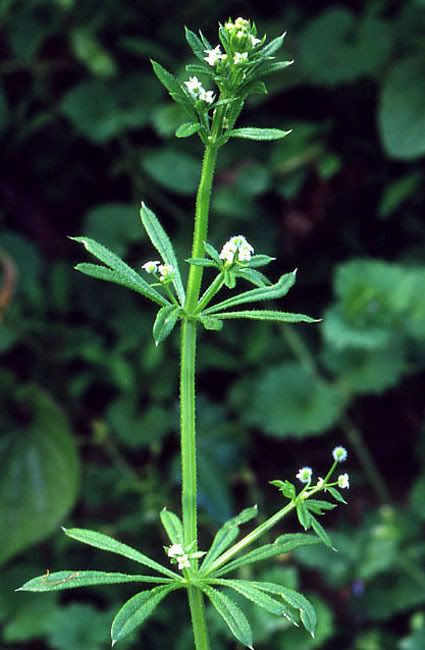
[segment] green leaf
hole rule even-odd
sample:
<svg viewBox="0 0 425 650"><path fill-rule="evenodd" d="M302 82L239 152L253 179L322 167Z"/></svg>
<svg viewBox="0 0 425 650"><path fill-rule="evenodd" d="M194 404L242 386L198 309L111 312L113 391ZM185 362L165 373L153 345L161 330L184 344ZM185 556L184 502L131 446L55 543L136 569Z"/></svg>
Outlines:
<svg viewBox="0 0 425 650"><path fill-rule="evenodd" d="M205 316L201 313L198 317L200 322L206 330L215 331L221 331L223 327L222 321L212 316Z"/></svg>
<svg viewBox="0 0 425 650"><path fill-rule="evenodd" d="M246 565L258 562L287 553L301 546L308 544L314 544L320 541L312 535L308 535L301 533L283 535L277 538L274 543L265 545L251 551L239 558L230 562L223 567L214 572L214 576L221 576Z"/></svg>
<svg viewBox="0 0 425 650"><path fill-rule="evenodd" d="M88 70L96 76L103 77L107 77L115 75L118 71L117 64L109 52L103 46L95 33L88 27L84 26L73 28L70 33L70 39L73 52L76 58L87 67Z"/></svg>
<svg viewBox="0 0 425 650"><path fill-rule="evenodd" d="M280 129L272 128L245 127L231 130L226 132L227 135L233 138L238 138L261 141L268 141L281 139L289 135L293 130L285 131Z"/></svg>
<svg viewBox="0 0 425 650"><path fill-rule="evenodd" d="M216 268L217 266L215 262L206 258L189 258L185 260L185 261L190 264L196 266L210 268Z"/></svg>
<svg viewBox="0 0 425 650"><path fill-rule="evenodd" d="M57 591L69 589L99 585L129 583L135 582L156 583L167 583L169 579L140 575L133 575L118 573L110 573L99 571L92 571L63 571L51 573L31 579L15 591L44 592Z"/></svg>
<svg viewBox="0 0 425 650"><path fill-rule="evenodd" d="M338 490L332 487L328 487L327 490L335 500L341 503L346 504L347 504L347 502Z"/></svg>
<svg viewBox="0 0 425 650"><path fill-rule="evenodd" d="M308 511L307 507L303 499L297 502L296 509L297 517L301 526L307 531L311 526L311 522L312 516Z"/></svg>
<svg viewBox="0 0 425 650"><path fill-rule="evenodd" d="M269 482L279 489L282 493L285 496L289 499L294 499L296 495L296 490L295 486L291 482L287 480L283 481L279 480L274 480Z"/></svg>
<svg viewBox="0 0 425 650"><path fill-rule="evenodd" d="M246 647L253 649L253 642L252 631L248 621L245 615L237 605L227 596L209 586L204 585L202 588L219 614L220 614L237 640Z"/></svg>
<svg viewBox="0 0 425 650"><path fill-rule="evenodd" d="M150 299L154 302L161 305L165 304L170 306L167 300L152 288L140 277L140 283L118 271L113 270L102 266L89 263L79 263L74 268L78 271L93 278L121 285L134 291Z"/></svg>
<svg viewBox="0 0 425 650"><path fill-rule="evenodd" d="M258 255L253 255L249 263L250 268L256 268L267 265L271 262L276 260L276 258L268 256L269 255L260 254Z"/></svg>
<svg viewBox="0 0 425 650"><path fill-rule="evenodd" d="M258 68L256 72L258 78L281 71L292 65L294 62L292 59L287 61L275 62L267 61L262 64Z"/></svg>
<svg viewBox="0 0 425 650"><path fill-rule="evenodd" d="M249 424L260 427L265 432L271 435L282 437L294 436L300 438L308 435L319 434L326 430L337 422L344 410L346 403L346 398L337 387L315 376L305 368L297 363L284 363L268 369L258 378L253 387L249 399L243 406L243 419Z"/></svg>
<svg viewBox="0 0 425 650"><path fill-rule="evenodd" d="M160 518L163 526L172 544L183 544L183 530L182 523L179 517L172 512L164 508L160 514Z"/></svg>
<svg viewBox="0 0 425 650"><path fill-rule="evenodd" d="M282 275L275 284L265 287L261 287L247 291L215 304L205 310L205 313L212 313L240 305L241 304L264 300L272 300L285 296L294 284L296 279L296 272L294 272Z"/></svg>
<svg viewBox="0 0 425 650"><path fill-rule="evenodd" d="M167 305L159 310L153 326L153 336L157 347L173 330L179 318L180 308L174 305Z"/></svg>
<svg viewBox="0 0 425 650"><path fill-rule="evenodd" d="M176 589L175 585L157 587L149 591L142 592L134 596L123 605L115 617L112 624L111 631L112 645L126 637L131 632L136 628L142 625L145 621L153 612L162 600L171 592Z"/></svg>
<svg viewBox="0 0 425 650"><path fill-rule="evenodd" d="M220 266L222 265L222 260L220 259L219 252L215 249L216 248L207 242L203 242L205 251L212 259L216 264Z"/></svg>
<svg viewBox="0 0 425 650"><path fill-rule="evenodd" d="M181 304L184 305L185 299L185 294L177 260L171 241L154 213L142 201L140 213L141 220L152 243L162 258L165 263L171 265L174 271L174 275L173 284L176 290L177 295Z"/></svg>
<svg viewBox="0 0 425 650"><path fill-rule="evenodd" d="M330 511L337 507L336 505L327 501L310 498L305 502L308 509L312 512L316 514L320 515L324 514L323 511Z"/></svg>
<svg viewBox="0 0 425 650"><path fill-rule="evenodd" d="M314 638L317 625L317 617L313 605L302 594L292 589L271 583L263 582L253 582L260 589L269 593L279 594L290 606L300 611L300 617L304 626Z"/></svg>
<svg viewBox="0 0 425 650"><path fill-rule="evenodd" d="M291 323L305 322L310 323L319 322L318 320L302 314L284 312L269 310L247 310L245 311L226 312L218 313L214 312L214 316L223 320L228 319L237 319L239 318L253 320L269 321Z"/></svg>
<svg viewBox="0 0 425 650"><path fill-rule="evenodd" d="M186 138L191 136L195 134L200 131L201 127L200 123L193 122L189 122L180 125L177 129L175 134L177 138Z"/></svg>
<svg viewBox="0 0 425 650"><path fill-rule="evenodd" d="M258 287L264 287L271 286L271 283L266 276L257 270L246 267L241 267L232 271L236 277L240 277L244 279Z"/></svg>
<svg viewBox="0 0 425 650"><path fill-rule="evenodd" d="M165 567L133 548L107 535L90 530L73 528L69 529L63 529L64 533L69 537L75 540L93 547L123 556L129 559L148 567L173 579L180 578L178 574Z"/></svg>
<svg viewBox="0 0 425 650"><path fill-rule="evenodd" d="M0 459L2 470L0 477L0 515L1 527L0 564L32 545L44 539L54 532L72 507L77 496L79 481L79 462L76 445L66 415L49 396L38 388L25 386L20 389L19 399L22 403L16 412L25 412L27 419L26 427L12 431L3 430L0 444ZM2 396L5 407L8 399L7 393Z"/></svg>
<svg viewBox="0 0 425 650"><path fill-rule="evenodd" d="M239 531L239 526L251 520L257 516L258 510L257 505L243 510L237 515L226 522L223 525L217 532L210 548L201 566L201 571L206 571L213 561L223 553L233 542L238 537Z"/></svg>
<svg viewBox="0 0 425 650"><path fill-rule="evenodd" d="M279 616L284 615L287 609L283 604L273 598L272 598L258 588L254 582L243 580L232 580L225 579L221 580L214 580L212 583L233 589L250 601L269 612Z"/></svg>
<svg viewBox="0 0 425 650"><path fill-rule="evenodd" d="M142 168L153 180L169 191L173 192L180 195L195 195L198 186L200 169L198 160L193 156L182 151L178 151L170 147L171 148L161 148L145 154L141 161Z"/></svg>
<svg viewBox="0 0 425 650"><path fill-rule="evenodd" d="M191 115L196 119L197 117L196 113L193 107L193 103L175 77L158 63L152 60L151 62L153 67L154 72L158 79L169 93L172 99L178 104L184 107L188 112Z"/></svg>
<svg viewBox="0 0 425 650"><path fill-rule="evenodd" d="M407 159L416 158L425 154L425 85L423 81L423 59L421 55L419 58L408 58L395 65L384 85L382 92L379 113L379 124L382 141L388 154L397 159Z"/></svg>
<svg viewBox="0 0 425 650"><path fill-rule="evenodd" d="M334 547L328 534L318 520L310 513L310 520L311 526L314 531L318 536L324 544L336 551L335 547Z"/></svg>
<svg viewBox="0 0 425 650"><path fill-rule="evenodd" d="M282 34L271 41L260 50L260 53L262 58L266 57L270 57L282 47L287 32L282 33Z"/></svg>
<svg viewBox="0 0 425 650"><path fill-rule="evenodd" d="M186 40L193 52L196 57L204 63L206 62L204 60L206 47L198 36L186 27L185 28L185 34Z"/></svg>
<svg viewBox="0 0 425 650"><path fill-rule="evenodd" d="M90 274L90 270L99 274L92 277L97 277L115 282L120 278L119 284L127 283L123 286L131 286L132 289L146 296L158 304L163 305L169 304L167 300L146 282L141 276L118 257L101 244L87 237L71 237L72 240L82 243L86 250L115 272L116 279L111 279L110 274L107 274L102 278L98 269L95 265L84 265L82 270L78 264L80 270L86 274ZM95 269L90 267L95 266Z"/></svg>

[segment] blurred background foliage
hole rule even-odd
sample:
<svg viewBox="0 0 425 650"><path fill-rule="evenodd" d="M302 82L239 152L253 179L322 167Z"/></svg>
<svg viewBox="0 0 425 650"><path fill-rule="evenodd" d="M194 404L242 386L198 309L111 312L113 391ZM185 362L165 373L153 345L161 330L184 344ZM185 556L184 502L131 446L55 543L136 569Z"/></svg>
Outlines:
<svg viewBox="0 0 425 650"><path fill-rule="evenodd" d="M177 340L169 340L156 350L151 341L152 308L120 287L97 284L71 270L80 253L66 235L90 234L138 267L153 255L137 217L139 200L147 200L172 233L182 257L188 256L201 145L173 138L182 117L151 73L149 57L155 58L184 78L189 52L183 40L183 25L202 30L215 42L216 22L230 15L252 17L270 37L288 29L285 53L297 63L271 81L269 94L249 101L242 123L295 129L290 137L279 144L229 144L220 155L210 239L218 247L232 234L243 232L259 251L276 256L275 275L300 267L298 283L284 307L324 318L318 326L226 325L223 333L203 333L199 358L199 473L204 547L215 526L242 507L258 502L263 518L280 503L268 480L293 476L300 465L312 465L319 473L328 466L330 449L339 442L350 448L350 506L327 518L339 553L312 546L263 569L262 577L304 589L317 605L320 623L316 640L255 608L251 613L260 649L415 650L425 649L425 410L425 193L425 85L424 66L425 2L421 0L381 0L325 2L197 0L146 2L127 0L2 0L0 7L0 258L2 269L0 297L0 476L1 648L9 649L99 650L108 647L109 623L118 604L134 591L123 585L59 595L16 594L13 590L25 580L49 569L124 569L122 562L76 546L57 532L64 522L113 534L159 558L163 555L157 516L163 505L179 509ZM192 644L185 603L177 598L143 632L143 647L187 650ZM211 611L214 650L235 647Z"/></svg>

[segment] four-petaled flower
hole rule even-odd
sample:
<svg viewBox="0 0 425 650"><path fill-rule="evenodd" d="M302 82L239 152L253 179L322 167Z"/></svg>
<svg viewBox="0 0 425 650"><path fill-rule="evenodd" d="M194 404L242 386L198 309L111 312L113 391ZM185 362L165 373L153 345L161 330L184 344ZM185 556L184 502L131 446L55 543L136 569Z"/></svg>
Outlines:
<svg viewBox="0 0 425 650"><path fill-rule="evenodd" d="M332 454L334 461L339 463L343 462L347 459L348 455L347 451L344 447L340 446L338 446L333 449Z"/></svg>
<svg viewBox="0 0 425 650"><path fill-rule="evenodd" d="M160 276L160 282L164 283L167 282L173 278L174 273L174 269L172 265L166 264L161 264L163 265L159 265L158 269Z"/></svg>
<svg viewBox="0 0 425 650"><path fill-rule="evenodd" d="M348 489L350 486L348 473L346 473L338 476L338 487L342 489Z"/></svg>
<svg viewBox="0 0 425 650"><path fill-rule="evenodd" d="M236 65L240 63L246 62L248 59L248 52L242 52L244 53L238 52L237 51L234 55L234 56L233 60Z"/></svg>
<svg viewBox="0 0 425 650"><path fill-rule="evenodd" d="M212 104L213 103L215 98L215 94L211 91L205 91L203 88L199 95L200 99L208 104Z"/></svg>
<svg viewBox="0 0 425 650"><path fill-rule="evenodd" d="M189 77L189 81L184 82L188 90L192 96L197 97L198 97L201 92L202 92L203 88L201 81L195 76Z"/></svg>
<svg viewBox="0 0 425 650"><path fill-rule="evenodd" d="M218 45L214 48L209 50L204 50L207 55L204 59L210 66L214 66L221 60L222 56L222 54L220 45Z"/></svg>
<svg viewBox="0 0 425 650"><path fill-rule="evenodd" d="M142 265L142 267L148 274L156 273L160 264L160 261L149 261Z"/></svg>
<svg viewBox="0 0 425 650"><path fill-rule="evenodd" d="M296 478L298 478L300 482L307 484L311 481L312 475L313 472L311 467L301 467L296 475Z"/></svg>

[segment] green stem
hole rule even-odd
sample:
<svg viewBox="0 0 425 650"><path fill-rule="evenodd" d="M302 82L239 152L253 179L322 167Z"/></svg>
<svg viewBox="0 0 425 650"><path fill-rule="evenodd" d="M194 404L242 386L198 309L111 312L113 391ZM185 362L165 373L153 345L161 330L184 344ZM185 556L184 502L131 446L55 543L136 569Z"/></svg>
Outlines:
<svg viewBox="0 0 425 650"><path fill-rule="evenodd" d="M202 296L199 301L196 309L196 313L200 312L209 304L212 299L218 292L222 287L224 283L224 274L220 273L214 280Z"/></svg>
<svg viewBox="0 0 425 650"><path fill-rule="evenodd" d="M188 593L190 610L196 650L210 650L208 632L206 624L204 599L202 591L198 587L190 586L188 588Z"/></svg>
<svg viewBox="0 0 425 650"><path fill-rule="evenodd" d="M208 570L208 574L216 570L228 562L235 555L258 539L260 537L296 508L296 503L293 500L276 513L230 548L212 563Z"/></svg>
<svg viewBox="0 0 425 650"><path fill-rule="evenodd" d="M182 509L184 544L189 545L195 542L193 550L197 550L197 471L195 413L195 374L196 352L196 323L188 317L182 321L181 340L180 401L182 474ZM206 147L202 166L201 177L197 194L192 252L192 257L203 257L203 243L207 238L210 201L214 172L217 155L217 148L213 143ZM198 587L188 585L188 595L196 650L209 650L209 643L205 617L203 594ZM189 317L193 314L198 303L203 273L202 267L190 266L187 286L185 310Z"/></svg>
<svg viewBox="0 0 425 650"><path fill-rule="evenodd" d="M204 249L203 244L207 239L208 227L208 220L212 185L217 155L217 147L212 144L206 147L202 166L201 177L197 194L196 202L195 221L192 251L192 258L198 258L203 256ZM190 265L186 296L186 310L190 315L195 310L199 297L203 271L202 267Z"/></svg>

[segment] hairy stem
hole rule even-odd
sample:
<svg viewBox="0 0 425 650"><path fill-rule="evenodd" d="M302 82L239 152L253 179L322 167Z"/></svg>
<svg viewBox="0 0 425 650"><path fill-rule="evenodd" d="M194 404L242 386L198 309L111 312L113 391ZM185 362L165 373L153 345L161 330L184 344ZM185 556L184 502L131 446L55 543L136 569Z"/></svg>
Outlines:
<svg viewBox="0 0 425 650"><path fill-rule="evenodd" d="M181 334L180 402L181 433L182 485L182 509L184 542L186 546L194 543L193 550L197 550L197 473L195 409L196 324L189 316L194 313L199 299L203 269L192 265L190 268L187 286L185 310L188 318L183 319ZM217 147L212 144L206 147L196 201L195 223L193 236L192 257L203 257L203 243L207 238L210 201L217 151ZM196 650L209 650L209 643L205 617L203 595L199 588L189 585L188 594Z"/></svg>

